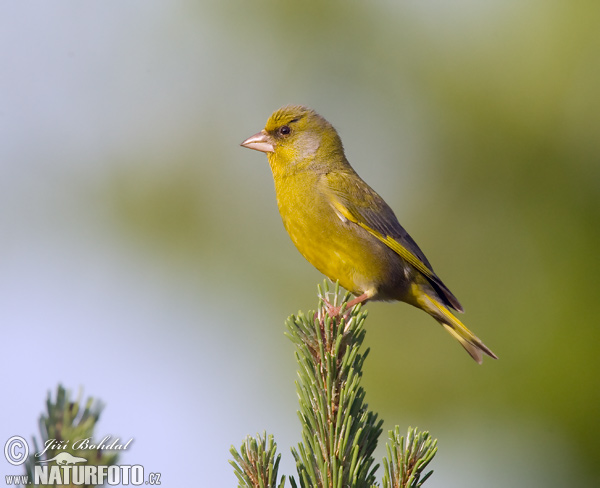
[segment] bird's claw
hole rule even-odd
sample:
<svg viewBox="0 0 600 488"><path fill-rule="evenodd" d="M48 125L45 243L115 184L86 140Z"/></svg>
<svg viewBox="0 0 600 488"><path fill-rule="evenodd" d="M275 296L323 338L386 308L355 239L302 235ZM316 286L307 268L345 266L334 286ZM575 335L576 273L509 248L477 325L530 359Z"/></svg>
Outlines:
<svg viewBox="0 0 600 488"><path fill-rule="evenodd" d="M323 302L330 318L334 319L337 318L341 318L346 319L350 313L352 309L345 309L343 314L341 313L344 306L335 306L330 303L326 298L323 298Z"/></svg>

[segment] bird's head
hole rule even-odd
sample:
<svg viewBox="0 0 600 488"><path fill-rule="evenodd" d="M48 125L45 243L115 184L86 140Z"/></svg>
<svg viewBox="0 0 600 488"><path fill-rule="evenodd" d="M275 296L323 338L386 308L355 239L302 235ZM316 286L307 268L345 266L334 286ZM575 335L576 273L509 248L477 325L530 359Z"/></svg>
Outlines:
<svg viewBox="0 0 600 488"><path fill-rule="evenodd" d="M323 164L329 161L344 159L342 143L336 131L331 124L313 110L303 106L286 106L274 112L268 120L264 129L240 144L245 147L266 153L273 169L290 169L294 166L298 169L315 164Z"/></svg>

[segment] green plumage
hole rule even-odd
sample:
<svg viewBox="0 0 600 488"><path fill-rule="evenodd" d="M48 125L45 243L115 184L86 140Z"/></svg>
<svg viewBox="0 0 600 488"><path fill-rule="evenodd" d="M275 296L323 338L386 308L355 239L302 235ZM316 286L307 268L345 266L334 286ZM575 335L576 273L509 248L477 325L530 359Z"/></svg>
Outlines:
<svg viewBox="0 0 600 488"><path fill-rule="evenodd" d="M449 308L462 312L460 303L435 273L423 252L400 224L392 210L379 195L360 178L346 159L340 137L332 126L313 110L300 106L288 106L276 111L269 119L264 130L243 142L243 146L266 153L273 174L278 207L285 227L295 245L307 260L332 280L338 280L342 286L357 296L356 303L368 300L400 300L422 309L439 321L463 346L476 361L481 362L482 352L492 357L497 357L450 312Z"/></svg>

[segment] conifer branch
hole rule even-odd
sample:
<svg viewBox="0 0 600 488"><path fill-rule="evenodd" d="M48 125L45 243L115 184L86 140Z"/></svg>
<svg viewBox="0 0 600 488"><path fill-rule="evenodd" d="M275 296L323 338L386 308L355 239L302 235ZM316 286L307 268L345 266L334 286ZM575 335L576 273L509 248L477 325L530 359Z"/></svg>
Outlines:
<svg viewBox="0 0 600 488"><path fill-rule="evenodd" d="M383 488L420 488L434 471L430 471L424 475L422 474L437 452L437 440L433 440L428 432L419 432L415 429L409 427L406 439L400 435L399 427L397 425L394 431L389 431L389 437L390 443L387 444L387 457L383 461L384 469Z"/></svg>
<svg viewBox="0 0 600 488"><path fill-rule="evenodd" d="M278 469L281 456L280 454L276 456L276 443L274 443L272 434L267 437L265 433L254 438L247 436L239 451L233 447L230 450L234 459L229 461L234 468L237 477L239 481L238 488L276 488L276 484L278 473ZM285 476L282 476L279 487L283 488L285 481Z"/></svg>
<svg viewBox="0 0 600 488"><path fill-rule="evenodd" d="M37 462L54 458L58 453L67 452L77 457L87 459L87 465L108 466L116 464L118 460L118 453L99 449L81 449L73 447L74 443L86 439L93 440L96 424L104 407L101 401L89 397L84 403L81 398L81 392L76 400L72 400L69 391L59 384L57 388L56 398L53 402L50 391L46 401L47 413L40 416L39 425L41 441L41 446L34 436L33 441L36 453L42 451L48 446L43 459L30 455L25 465L26 472L30 480L34 479L34 469ZM85 488L91 485L82 485Z"/></svg>
<svg viewBox="0 0 600 488"><path fill-rule="evenodd" d="M331 294L326 281L319 289L319 312L300 313L288 317L286 334L296 346L296 357L299 367L296 385L300 408L298 414L302 427L302 440L292 452L296 462L298 478L290 477L291 487L314 488L365 488L376 486L375 474L379 465L374 465L373 453L382 430L383 421L378 419L365 402L365 392L360 383L363 367L368 351L360 351L365 336L364 323L367 315L358 304L351 310L345 310L351 294L340 295L338 283ZM405 442L397 427L389 433L388 459L384 459L383 488L420 488L432 473L422 474L438 450L429 433L410 428ZM240 453L232 446L233 464L240 488L275 487L280 456L275 457L276 446L271 435L254 438L247 437L242 445ZM339 306L340 313L332 318L328 311ZM281 477L279 488L284 487L285 477Z"/></svg>
<svg viewBox="0 0 600 488"><path fill-rule="evenodd" d="M373 454L381 431L382 421L377 421L377 415L369 410L364 400L365 393L360 384L363 363L369 351L361 354L360 349L365 333L363 328L366 315L358 306L347 312L342 311L338 317L332 319L327 312L328 288L319 288L320 305L318 314L291 316L286 322L288 329L287 334L297 347L296 356L300 368L296 384L300 406L299 417L303 427L302 440L297 449L292 450L297 464L300 487L368 486L375 482L375 471ZM337 306L339 290L336 285L333 306ZM291 479L292 485L296 486L295 480ZM350 296L345 296L344 304Z"/></svg>

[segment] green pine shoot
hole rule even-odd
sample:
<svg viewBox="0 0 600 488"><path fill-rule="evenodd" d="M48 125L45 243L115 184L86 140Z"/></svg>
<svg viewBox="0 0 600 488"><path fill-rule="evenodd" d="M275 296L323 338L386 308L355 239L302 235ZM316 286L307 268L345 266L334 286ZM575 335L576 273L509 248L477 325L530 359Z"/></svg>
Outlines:
<svg viewBox="0 0 600 488"><path fill-rule="evenodd" d="M296 384L299 401L298 415L302 426L302 440L292 452L296 462L298 480L290 476L292 488L368 488L376 485L376 469L373 454L382 430L383 421L378 419L365 402L365 392L361 385L362 370L368 351L360 351L365 335L364 323L367 313L358 305L350 310L345 310L351 294L340 295L338 283L331 294L326 281L319 289L319 307L317 312L299 313L288 318L286 334L296 346L296 357L299 367ZM390 443L387 447L389 460L384 458L383 488L419 488L433 472L422 473L437 452L436 442L426 432L421 433L414 429L409 429L407 438L401 437L397 426L390 434ZM276 447L272 437L263 435L255 439L248 437L241 448L241 453L232 447L233 464L240 488L276 487L280 455L275 456ZM329 310L341 306L339 315L331 318ZM286 477L282 477L278 488L283 488Z"/></svg>

